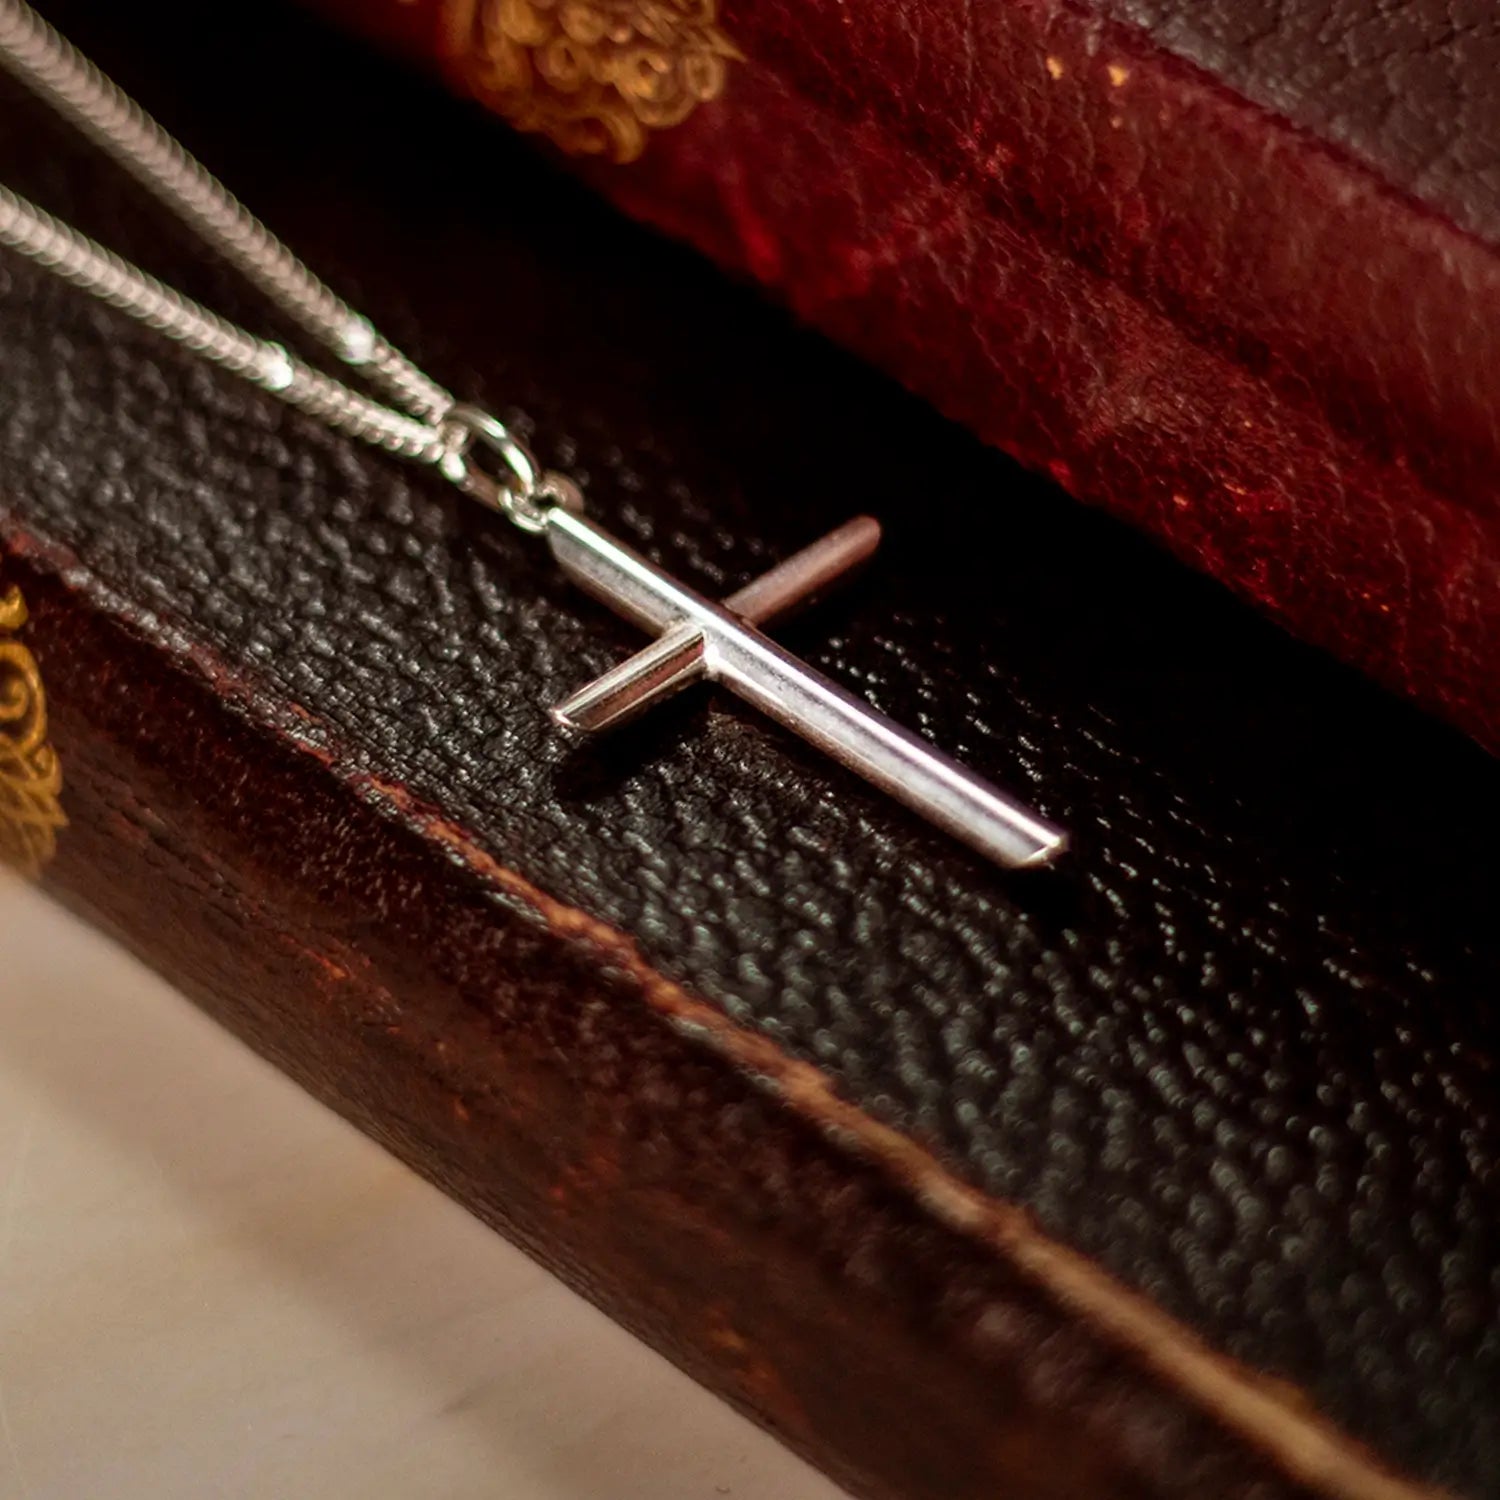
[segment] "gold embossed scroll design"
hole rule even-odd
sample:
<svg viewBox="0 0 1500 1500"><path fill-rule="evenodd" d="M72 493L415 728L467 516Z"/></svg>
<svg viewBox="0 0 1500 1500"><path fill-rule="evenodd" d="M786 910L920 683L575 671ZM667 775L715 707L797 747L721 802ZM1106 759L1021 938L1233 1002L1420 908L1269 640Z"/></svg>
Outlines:
<svg viewBox="0 0 1500 1500"><path fill-rule="evenodd" d="M16 636L27 621L26 608L18 589L0 590L0 862L34 877L55 853L57 831L67 823L60 806L62 775L59 760L48 739L45 691L35 657Z"/></svg>
<svg viewBox="0 0 1500 1500"><path fill-rule="evenodd" d="M455 0L458 54L467 87L520 130L543 134L570 154L600 155L624 164L640 156L652 132L673 127L724 91L729 62L742 56L717 25L717 0Z"/></svg>

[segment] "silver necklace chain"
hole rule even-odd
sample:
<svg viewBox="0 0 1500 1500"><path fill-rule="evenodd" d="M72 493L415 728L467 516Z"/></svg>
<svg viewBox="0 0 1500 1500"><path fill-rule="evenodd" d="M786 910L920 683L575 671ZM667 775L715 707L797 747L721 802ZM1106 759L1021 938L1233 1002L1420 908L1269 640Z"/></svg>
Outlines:
<svg viewBox="0 0 1500 1500"><path fill-rule="evenodd" d="M0 243L334 429L392 453L434 466L463 491L535 532L549 503L576 504L576 492L561 476L541 473L525 444L495 416L457 401L338 297L168 132L22 0L0 0L0 64L142 184L294 321L395 404L389 406L312 366L277 342L259 338L173 289L0 183ZM488 450L498 464L494 474L477 462L476 449Z"/></svg>
<svg viewBox="0 0 1500 1500"><path fill-rule="evenodd" d="M1066 835L779 648L755 627L810 596L869 556L880 534L869 517L850 522L718 605L693 592L582 515L578 488L561 475L540 472L525 445L489 412L459 404L340 300L168 134L20 0L0 0L0 61L146 186L293 319L394 403L389 406L307 364L275 342L260 339L175 291L0 185L0 242L343 433L436 467L445 477L528 532L541 533L563 573L623 616L656 632L655 642L553 708L553 718L568 730L593 731L624 720L696 679L716 680L902 802L1004 866L1047 864L1065 848Z"/></svg>

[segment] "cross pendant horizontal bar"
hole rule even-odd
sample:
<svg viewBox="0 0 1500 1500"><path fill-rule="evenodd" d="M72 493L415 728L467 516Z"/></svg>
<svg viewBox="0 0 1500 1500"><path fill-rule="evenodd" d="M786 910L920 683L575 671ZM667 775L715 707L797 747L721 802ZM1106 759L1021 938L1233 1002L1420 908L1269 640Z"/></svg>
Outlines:
<svg viewBox="0 0 1500 1500"><path fill-rule="evenodd" d="M880 540L878 523L863 517L848 523L718 605L685 587L581 514L556 505L546 514L546 533L553 555L569 578L621 615L659 636L650 646L570 697L553 711L554 719L568 729L590 732L618 724L695 680L714 680L930 821L1006 868L1046 866L1066 848L1066 835L787 652L757 628L809 599L870 555Z"/></svg>

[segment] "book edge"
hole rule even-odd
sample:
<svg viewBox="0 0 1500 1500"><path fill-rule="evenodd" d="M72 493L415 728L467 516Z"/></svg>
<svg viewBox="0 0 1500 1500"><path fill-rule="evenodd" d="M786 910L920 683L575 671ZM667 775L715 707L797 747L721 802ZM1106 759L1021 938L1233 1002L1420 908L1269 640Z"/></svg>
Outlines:
<svg viewBox="0 0 1500 1500"><path fill-rule="evenodd" d="M280 712L270 693L181 632L126 603L76 560L0 512L0 559L8 555L39 584L64 591L70 609L138 642L210 701L213 714L229 714L409 837L482 889L528 912L562 949L583 955L595 973L623 976L658 1022L768 1093L842 1158L873 1168L917 1216L959 1236L1041 1295L1066 1319L1079 1319L1088 1335L1151 1376L1174 1398L1267 1461L1285 1479L1329 1500L1433 1500L1442 1492L1396 1476L1370 1451L1323 1416L1293 1387L1215 1350L1197 1334L1118 1281L1095 1262L1043 1233L1026 1211L969 1185L925 1147L842 1097L824 1074L650 967L628 935L550 895L491 855L459 826L402 788L346 763L334 739L300 711ZM162 955L137 934L117 927L76 887L71 893L157 967ZM52 676L48 647L48 610L33 616L39 655ZM773 1429L826 1465L828 1454L773 1422ZM312 957L334 969L346 968L348 956Z"/></svg>

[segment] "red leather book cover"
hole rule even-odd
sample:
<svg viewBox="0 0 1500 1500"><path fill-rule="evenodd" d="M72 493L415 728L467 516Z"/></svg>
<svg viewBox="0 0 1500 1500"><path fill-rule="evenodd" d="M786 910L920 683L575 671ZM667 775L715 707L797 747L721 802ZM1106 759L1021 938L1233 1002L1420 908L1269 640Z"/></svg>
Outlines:
<svg viewBox="0 0 1500 1500"><path fill-rule="evenodd" d="M1468 24L1437 0L1392 8L1347 7L1325 25L1304 9L1166 0L987 0L980 4L854 0L317 0L322 7L441 69L454 85L564 149L617 204L765 284L805 318L1070 491L1143 528L1299 633L1453 719L1493 750L1500 745L1500 510L1493 479L1500 448L1500 187L1500 32L1479 14Z"/></svg>

